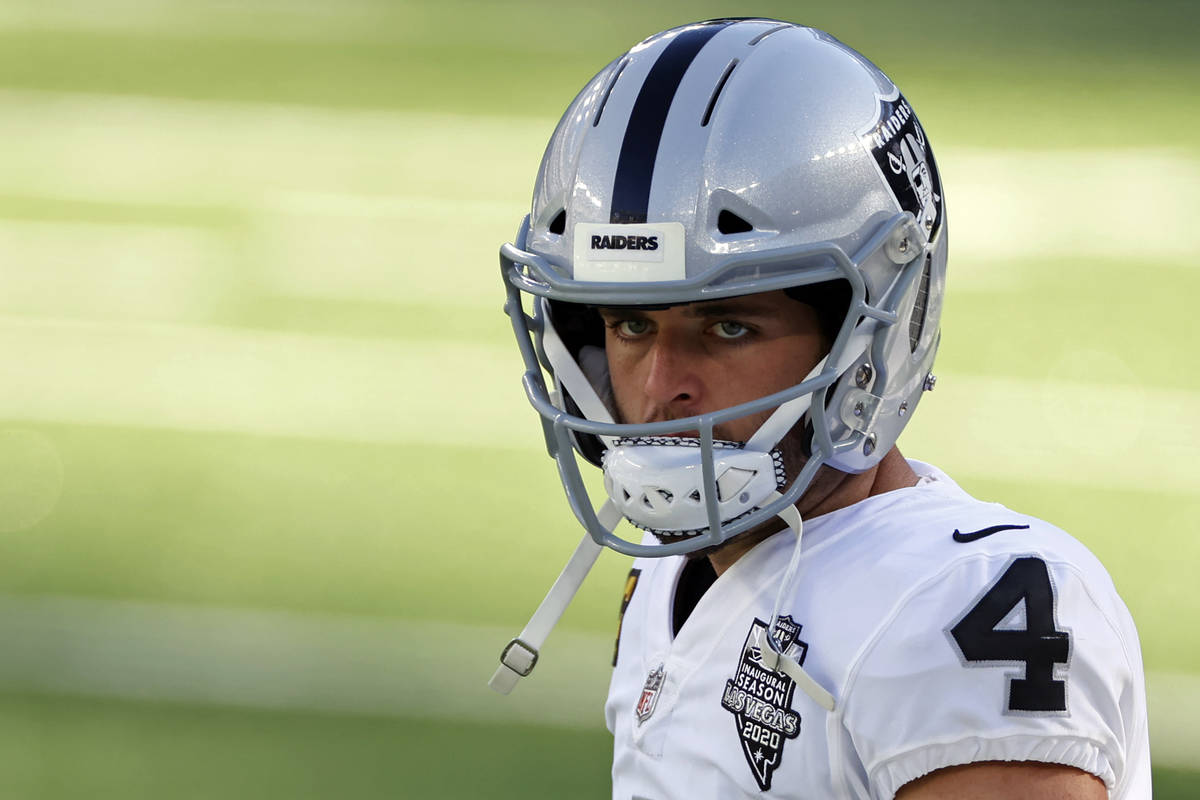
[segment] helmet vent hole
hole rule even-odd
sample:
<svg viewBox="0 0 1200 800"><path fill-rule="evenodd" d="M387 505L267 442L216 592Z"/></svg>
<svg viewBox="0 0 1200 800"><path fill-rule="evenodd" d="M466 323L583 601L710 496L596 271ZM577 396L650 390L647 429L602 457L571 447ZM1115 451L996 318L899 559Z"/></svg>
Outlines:
<svg viewBox="0 0 1200 800"><path fill-rule="evenodd" d="M926 319L929 296L929 287L932 256L927 256L915 299L913 311L909 323L910 351L915 353L920 342L924 329Z"/></svg>
<svg viewBox="0 0 1200 800"><path fill-rule="evenodd" d="M549 232L554 234L561 235L565 232L566 220L566 213L565 209L561 209L558 214L554 217L549 226Z"/></svg>
<svg viewBox="0 0 1200 800"><path fill-rule="evenodd" d="M748 221L729 210L723 210L718 214L717 226L720 233L725 235L749 232L755 229Z"/></svg>
<svg viewBox="0 0 1200 800"><path fill-rule="evenodd" d="M621 74L629 63L630 59L626 58L617 67L605 91L597 109L596 115L593 121L593 127L598 126L609 98Z"/></svg>
<svg viewBox="0 0 1200 800"><path fill-rule="evenodd" d="M694 490L688 495L688 499L692 502L697 504L701 502L702 498L700 493L698 490Z"/></svg>
<svg viewBox="0 0 1200 800"><path fill-rule="evenodd" d="M738 63L738 59L734 59L728 65L715 87L712 95L706 108L701 121L701 126L706 127L709 122L716 104L732 72Z"/></svg>

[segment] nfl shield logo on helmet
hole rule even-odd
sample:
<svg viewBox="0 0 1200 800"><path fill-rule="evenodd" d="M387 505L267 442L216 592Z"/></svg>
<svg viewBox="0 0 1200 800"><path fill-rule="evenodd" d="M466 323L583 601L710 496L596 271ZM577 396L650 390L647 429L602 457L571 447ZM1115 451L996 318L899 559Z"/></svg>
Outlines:
<svg viewBox="0 0 1200 800"><path fill-rule="evenodd" d="M665 665L660 664L649 673L644 685L635 710L639 725L645 722L654 712L665 676Z"/></svg>

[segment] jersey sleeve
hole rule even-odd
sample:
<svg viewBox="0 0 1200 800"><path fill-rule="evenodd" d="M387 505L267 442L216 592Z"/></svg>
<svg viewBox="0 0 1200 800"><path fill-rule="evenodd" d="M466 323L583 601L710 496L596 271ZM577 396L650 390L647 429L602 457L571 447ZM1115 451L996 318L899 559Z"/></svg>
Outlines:
<svg viewBox="0 0 1200 800"><path fill-rule="evenodd" d="M843 723L875 797L890 800L902 785L939 768L981 761L1036 761L1071 765L1102 778L1113 797L1122 797L1127 754L1145 737L1144 681L1135 629L1108 576L1098 562L1051 557L1035 553L969 553L911 590L881 625L853 665L843 696Z"/></svg>

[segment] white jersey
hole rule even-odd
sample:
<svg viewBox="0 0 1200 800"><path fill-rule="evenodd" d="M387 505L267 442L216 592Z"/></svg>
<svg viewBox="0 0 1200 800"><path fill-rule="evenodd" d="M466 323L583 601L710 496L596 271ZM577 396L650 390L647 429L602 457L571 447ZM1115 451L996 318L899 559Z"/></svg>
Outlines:
<svg viewBox="0 0 1200 800"><path fill-rule="evenodd" d="M875 496L805 523L799 577L781 612L785 651L835 697L835 709L828 713L784 675L763 668L758 652L795 539L789 532L771 537L746 554L710 586L674 637L673 602L684 558L638 559L627 584L617 659L605 712L614 739L613 794L618 800L753 797L890 799L905 783L942 767L981 761L1033 761L1072 765L1102 778L1113 799L1150 798L1150 767L1143 670L1135 626L1104 568L1080 543L1048 523L970 497L941 472L917 462L909 462L923 479L918 486Z"/></svg>

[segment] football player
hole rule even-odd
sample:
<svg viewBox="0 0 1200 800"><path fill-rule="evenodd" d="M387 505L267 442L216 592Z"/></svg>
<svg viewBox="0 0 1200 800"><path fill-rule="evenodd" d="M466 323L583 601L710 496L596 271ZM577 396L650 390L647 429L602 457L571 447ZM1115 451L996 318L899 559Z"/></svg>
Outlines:
<svg viewBox="0 0 1200 800"><path fill-rule="evenodd" d="M936 467L902 457L895 442L933 379L947 260L947 206L929 138L899 88L866 58L822 31L772 20L709 20L652 35L607 66L575 97L552 136L537 178L531 213L500 254L510 316L527 369L524 384L585 537L526 630L506 647L492 685L504 692L532 670L546 637L603 545L633 556L605 717L615 738L613 793L615 798L723 798L761 795L802 798L1141 798L1151 796L1143 669L1135 626L1102 566L1078 541L1044 521L972 498ZM589 499L580 461L602 468L606 499Z"/></svg>

